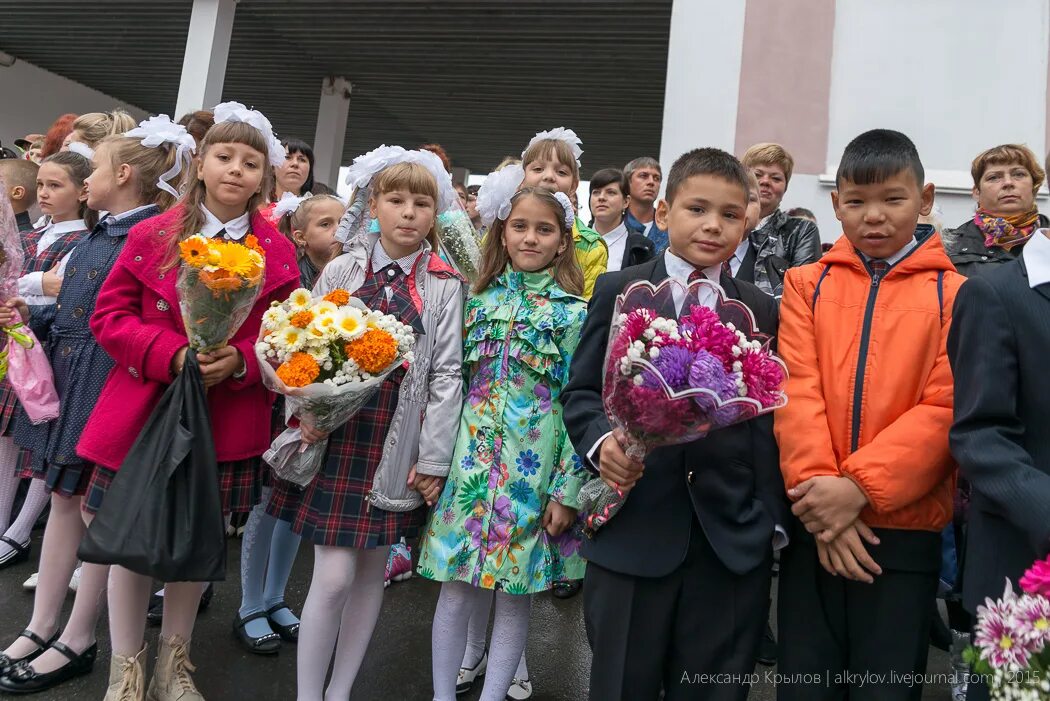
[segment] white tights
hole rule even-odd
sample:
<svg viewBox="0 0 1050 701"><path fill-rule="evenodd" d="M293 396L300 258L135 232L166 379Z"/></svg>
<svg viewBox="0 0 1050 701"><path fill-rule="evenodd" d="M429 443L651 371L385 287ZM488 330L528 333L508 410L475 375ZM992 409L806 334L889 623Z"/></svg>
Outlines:
<svg viewBox="0 0 1050 701"><path fill-rule="evenodd" d="M463 582L446 582L442 586L433 622L432 639L434 701L454 701L457 675L464 657L469 622L472 616L486 610L493 594L490 590L477 588ZM488 665L480 701L503 701L511 685L526 645L532 596L495 592L495 613Z"/></svg>
<svg viewBox="0 0 1050 701"><path fill-rule="evenodd" d="M297 667L298 701L344 701L348 698L374 630L382 605L385 569L390 547L386 546L369 550L315 545L315 560L310 588L303 608L299 633ZM323 683L334 653L335 659L329 684L326 691Z"/></svg>

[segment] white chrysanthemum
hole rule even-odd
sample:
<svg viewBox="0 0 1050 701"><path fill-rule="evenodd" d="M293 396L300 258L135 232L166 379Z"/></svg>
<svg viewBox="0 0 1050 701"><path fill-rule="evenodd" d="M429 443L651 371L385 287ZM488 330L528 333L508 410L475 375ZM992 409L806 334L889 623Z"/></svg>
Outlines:
<svg viewBox="0 0 1050 701"><path fill-rule="evenodd" d="M334 316L336 331L341 338L350 341L354 340L362 336L368 329L366 316L359 308L349 306L338 310Z"/></svg>
<svg viewBox="0 0 1050 701"><path fill-rule="evenodd" d="M332 302L325 300L321 300L309 309L316 315L329 314L333 314L340 308Z"/></svg>
<svg viewBox="0 0 1050 701"><path fill-rule="evenodd" d="M275 333L271 338L274 338L274 345L279 348L291 352L295 352L301 350L304 346L306 342L306 332L302 329L293 326L289 326Z"/></svg>
<svg viewBox="0 0 1050 701"><path fill-rule="evenodd" d="M333 311L326 313L316 314L315 317L307 327L307 334L315 341L322 341L326 342L332 340L338 335L336 313Z"/></svg>
<svg viewBox="0 0 1050 701"><path fill-rule="evenodd" d="M272 306L264 312L262 320L263 328L270 330L276 330L282 327L288 323L290 316L285 309L280 306Z"/></svg>
<svg viewBox="0 0 1050 701"><path fill-rule="evenodd" d="M309 309L312 302L312 295L310 291L304 288L299 288L292 292L288 299L288 305L293 312Z"/></svg>

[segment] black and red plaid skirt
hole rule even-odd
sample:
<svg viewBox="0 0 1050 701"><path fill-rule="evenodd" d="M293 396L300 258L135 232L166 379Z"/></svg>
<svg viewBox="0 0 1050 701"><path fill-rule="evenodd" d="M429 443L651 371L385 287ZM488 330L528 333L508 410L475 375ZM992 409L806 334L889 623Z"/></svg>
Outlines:
<svg viewBox="0 0 1050 701"><path fill-rule="evenodd" d="M343 426L331 435L324 465L304 492L301 505L292 524L292 530L301 534L303 538L319 545L366 549L397 544L402 537L411 539L418 537L427 515L424 507L407 512L392 512L375 507L366 500L382 457L384 443L395 412L403 370L397 370L386 380L367 404Z"/></svg>
<svg viewBox="0 0 1050 701"><path fill-rule="evenodd" d="M220 462L218 465L220 496L224 514L248 512L258 503L261 497L261 489L259 475L260 458L256 457L229 462ZM87 487L82 509L91 514L97 513L116 473L109 469L97 465Z"/></svg>
<svg viewBox="0 0 1050 701"><path fill-rule="evenodd" d="M266 513L281 521L293 522L300 509L306 488L273 476L271 471L272 491L265 509Z"/></svg>
<svg viewBox="0 0 1050 701"><path fill-rule="evenodd" d="M14 423L14 416L18 408L18 401L13 389L6 377L0 380L0 436L11 436Z"/></svg>

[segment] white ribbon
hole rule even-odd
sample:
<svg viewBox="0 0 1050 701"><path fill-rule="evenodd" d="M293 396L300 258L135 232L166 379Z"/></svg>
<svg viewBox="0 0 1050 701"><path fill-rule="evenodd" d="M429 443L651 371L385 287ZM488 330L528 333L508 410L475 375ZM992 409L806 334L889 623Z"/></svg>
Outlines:
<svg viewBox="0 0 1050 701"><path fill-rule="evenodd" d="M567 229L571 231L575 222L575 211L572 205L571 201L567 195L560 191L554 193L554 197L561 205L564 211L564 221Z"/></svg>
<svg viewBox="0 0 1050 701"><path fill-rule="evenodd" d="M67 149L69 151L77 154L89 160L93 158L94 154L94 150L86 144L82 142L73 141L68 144Z"/></svg>
<svg viewBox="0 0 1050 701"><path fill-rule="evenodd" d="M477 194L476 208L485 227L489 227L496 219L505 220L511 209L510 200L520 187L524 177L524 171L522 166L518 164L512 164L490 174L486 177Z"/></svg>
<svg viewBox="0 0 1050 701"><path fill-rule="evenodd" d="M522 153L523 159L525 153L536 143L543 140L562 140L570 146L578 167L581 165L580 158L583 154L582 145L582 141L573 130L563 127L558 127L548 131L542 131L536 134L530 141L527 147Z"/></svg>
<svg viewBox="0 0 1050 701"><path fill-rule="evenodd" d="M172 144L176 151L175 163L171 168L160 176L156 185L176 198L182 195L168 182L180 173L184 166L188 167L196 147L195 141L182 125L172 122L168 115L157 115L143 121L135 128L126 132L125 136L139 139L144 147L155 148L167 143Z"/></svg>
<svg viewBox="0 0 1050 701"><path fill-rule="evenodd" d="M286 191L282 195L280 199L274 206L273 215L274 219L277 220L287 215L294 213L307 198L307 196L300 197Z"/></svg>
<svg viewBox="0 0 1050 701"><path fill-rule="evenodd" d="M268 160L271 166L281 166L285 161L287 156L286 149L275 136L270 122L261 112L248 109L240 102L228 102L217 105L214 109L215 124L226 122L240 122L245 123L259 130L262 134L268 146Z"/></svg>

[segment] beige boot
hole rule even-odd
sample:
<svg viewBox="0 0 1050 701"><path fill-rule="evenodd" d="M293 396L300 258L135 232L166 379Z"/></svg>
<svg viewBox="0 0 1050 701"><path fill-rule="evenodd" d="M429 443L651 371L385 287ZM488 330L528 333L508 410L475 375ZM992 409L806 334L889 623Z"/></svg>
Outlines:
<svg viewBox="0 0 1050 701"><path fill-rule="evenodd" d="M170 638L160 637L157 661L145 701L204 701L204 698L197 689L189 673L196 671L189 658L189 642L175 635Z"/></svg>
<svg viewBox="0 0 1050 701"><path fill-rule="evenodd" d="M132 657L124 657L113 653L111 658L109 680L109 685L103 701L142 701L144 697L144 663L147 647L144 645L142 650L136 655Z"/></svg>

